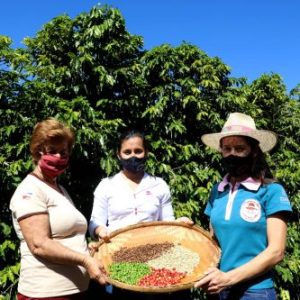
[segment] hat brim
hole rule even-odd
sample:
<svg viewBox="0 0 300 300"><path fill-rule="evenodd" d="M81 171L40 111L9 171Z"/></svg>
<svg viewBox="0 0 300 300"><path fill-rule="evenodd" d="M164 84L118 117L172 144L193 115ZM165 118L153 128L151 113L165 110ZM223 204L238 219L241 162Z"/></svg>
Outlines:
<svg viewBox="0 0 300 300"><path fill-rule="evenodd" d="M202 142L206 145L216 150L220 151L220 140L225 137L232 136L243 136L250 137L258 141L259 143L259 147L261 148L262 152L267 152L269 151L276 145L277 141L277 136L274 132L266 130L252 130L254 131L245 132L237 131L214 133L208 134L204 134L201 138Z"/></svg>

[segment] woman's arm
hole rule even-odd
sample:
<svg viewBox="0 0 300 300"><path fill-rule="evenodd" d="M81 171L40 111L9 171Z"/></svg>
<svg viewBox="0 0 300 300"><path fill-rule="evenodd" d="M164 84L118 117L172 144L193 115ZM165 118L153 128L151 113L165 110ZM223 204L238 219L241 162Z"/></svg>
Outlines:
<svg viewBox="0 0 300 300"><path fill-rule="evenodd" d="M158 220L168 221L172 221L175 220L174 213L172 205L172 201L171 196L170 189L166 182L162 179L159 180L161 180L160 189L161 194L160 195L160 201L161 207L160 212L158 218Z"/></svg>
<svg viewBox="0 0 300 300"><path fill-rule="evenodd" d="M278 213L267 218L267 234L268 244L267 248L250 261L247 263L237 268L227 272L223 272L216 268L212 268L207 271L206 276L195 284L195 287L201 287L210 293L218 293L225 288L229 287L243 281L245 281L264 273L268 271L283 259L285 250L287 225L283 214Z"/></svg>
<svg viewBox="0 0 300 300"><path fill-rule="evenodd" d="M93 206L92 212L89 224L89 232L91 236L95 239L106 237L108 235L108 231L106 225L108 218L108 203L107 198L106 185L108 184L108 180L102 180L97 187L94 193L94 197Z"/></svg>
<svg viewBox="0 0 300 300"><path fill-rule="evenodd" d="M29 248L33 255L47 260L53 263L69 265L81 265L86 269L92 279L97 280L100 284L104 284L106 281L104 266L96 259L88 255L83 254L66 247L57 241L56 241L51 238L50 229L49 218L47 213L39 213L18 220L24 238Z"/></svg>

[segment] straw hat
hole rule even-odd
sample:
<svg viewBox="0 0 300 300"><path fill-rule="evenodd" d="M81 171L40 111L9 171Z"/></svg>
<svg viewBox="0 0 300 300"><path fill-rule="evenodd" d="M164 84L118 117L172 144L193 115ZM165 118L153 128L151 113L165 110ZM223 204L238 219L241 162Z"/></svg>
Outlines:
<svg viewBox="0 0 300 300"><path fill-rule="evenodd" d="M225 137L232 136L245 136L250 137L258 141L261 149L264 152L270 151L277 143L277 136L274 132L266 130L257 130L255 124L254 120L249 116L245 114L236 112L230 114L222 129L223 130L219 133L204 134L201 138L202 142L206 145L216 150L220 150L220 140Z"/></svg>

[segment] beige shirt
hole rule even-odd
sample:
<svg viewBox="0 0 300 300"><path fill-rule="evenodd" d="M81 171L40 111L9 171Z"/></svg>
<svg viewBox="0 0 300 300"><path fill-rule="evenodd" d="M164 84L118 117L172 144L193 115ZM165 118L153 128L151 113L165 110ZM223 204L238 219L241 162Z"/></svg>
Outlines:
<svg viewBox="0 0 300 300"><path fill-rule="evenodd" d="M20 240L21 256L21 266L18 291L23 294L30 297L51 297L72 294L84 291L88 288L89 278L87 272L83 267L51 263L46 260L34 256L29 249L20 229L18 219L27 215L40 212L47 212L49 216L52 238L63 244L65 246L81 253L87 254L88 253L85 235L87 228L87 223L85 218L75 207L66 190L61 187L63 194L58 192L39 179L32 175L28 175L21 183L16 190L10 202L10 208L12 212L13 223L16 233Z"/></svg>

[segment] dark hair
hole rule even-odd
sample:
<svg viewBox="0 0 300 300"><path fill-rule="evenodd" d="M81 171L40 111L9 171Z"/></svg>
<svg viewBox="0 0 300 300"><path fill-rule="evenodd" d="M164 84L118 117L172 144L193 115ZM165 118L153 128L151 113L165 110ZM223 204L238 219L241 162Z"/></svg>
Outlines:
<svg viewBox="0 0 300 300"><path fill-rule="evenodd" d="M274 180L274 178L267 162L264 154L259 146L259 142L257 140L247 136L243 136L247 142L250 146L253 160L252 166L250 172L250 176L254 178L259 179L264 183L270 180Z"/></svg>
<svg viewBox="0 0 300 300"><path fill-rule="evenodd" d="M123 142L133 137L139 137L142 139L143 145L144 148L147 153L149 149L147 140L146 139L144 133L136 129L131 129L124 132L120 135L118 146L118 153L120 152Z"/></svg>

